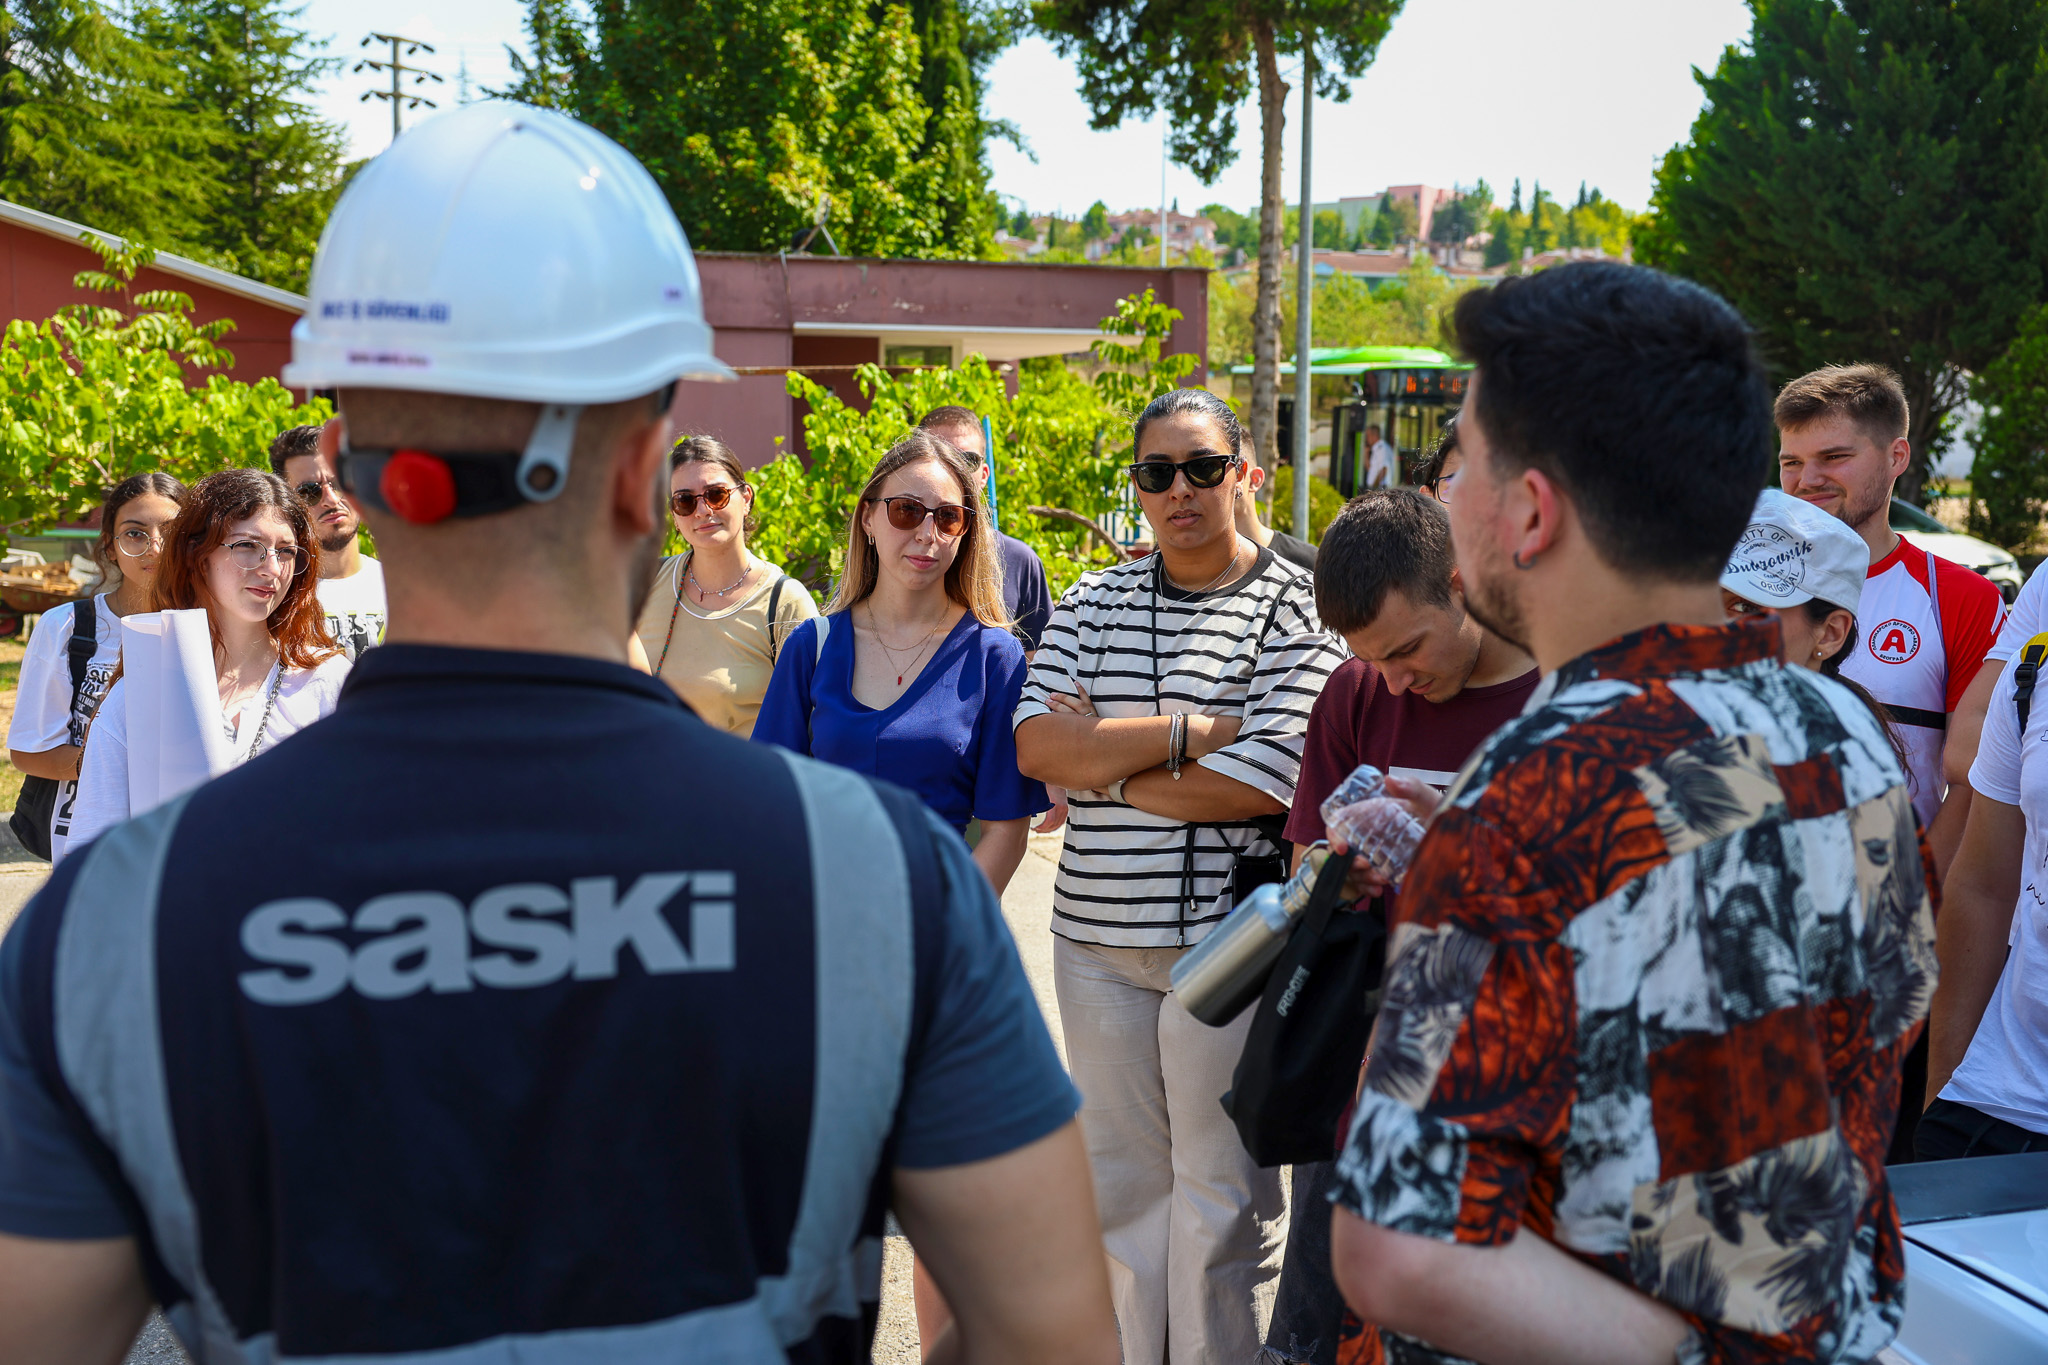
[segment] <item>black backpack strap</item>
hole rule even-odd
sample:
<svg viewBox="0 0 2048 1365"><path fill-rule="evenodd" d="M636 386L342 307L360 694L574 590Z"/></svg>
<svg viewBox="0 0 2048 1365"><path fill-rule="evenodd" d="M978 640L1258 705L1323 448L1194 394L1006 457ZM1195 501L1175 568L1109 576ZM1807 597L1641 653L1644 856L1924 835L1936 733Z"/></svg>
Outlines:
<svg viewBox="0 0 2048 1365"><path fill-rule="evenodd" d="M2030 716L2031 700L2042 664L2048 660L2048 631L2031 638L2022 648L2019 661L2014 670L2015 691L2014 695L2020 734L2024 735Z"/></svg>
<svg viewBox="0 0 2048 1365"><path fill-rule="evenodd" d="M74 722L92 658L97 650L96 613L96 599L90 594L74 603L73 629L67 644L67 651L71 684L71 714Z"/></svg>
<svg viewBox="0 0 2048 1365"><path fill-rule="evenodd" d="M767 611L767 625L771 651L771 666L779 657L780 639L777 632L777 624L779 605L788 576L784 574L778 576L772 588Z"/></svg>

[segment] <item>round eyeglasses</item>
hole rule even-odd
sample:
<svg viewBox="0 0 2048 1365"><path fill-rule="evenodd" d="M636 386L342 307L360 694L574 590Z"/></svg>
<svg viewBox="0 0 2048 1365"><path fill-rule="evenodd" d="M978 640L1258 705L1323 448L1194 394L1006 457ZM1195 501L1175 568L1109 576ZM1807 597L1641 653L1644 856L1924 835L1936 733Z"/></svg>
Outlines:
<svg viewBox="0 0 2048 1365"><path fill-rule="evenodd" d="M115 538L116 548L124 555L137 558L162 550L163 541L161 530L144 530L140 528L130 528L119 533Z"/></svg>
<svg viewBox="0 0 2048 1365"><path fill-rule="evenodd" d="M672 490L669 499L669 506L674 514L687 517L695 514L699 502L712 511L723 510L729 503L735 492L748 485L712 485L701 492L685 489Z"/></svg>
<svg viewBox="0 0 2048 1365"><path fill-rule="evenodd" d="M279 572L286 577L294 577L305 569L307 562L306 551L295 545L270 546L249 540L237 540L223 545L231 562L245 572L259 571L275 559Z"/></svg>

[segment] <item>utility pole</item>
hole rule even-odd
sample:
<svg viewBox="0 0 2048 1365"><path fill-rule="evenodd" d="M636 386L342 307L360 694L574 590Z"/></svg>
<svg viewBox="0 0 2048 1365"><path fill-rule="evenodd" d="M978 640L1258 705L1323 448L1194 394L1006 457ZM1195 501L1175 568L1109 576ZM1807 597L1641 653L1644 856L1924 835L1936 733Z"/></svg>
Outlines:
<svg viewBox="0 0 2048 1365"><path fill-rule="evenodd" d="M1293 533L1304 542L1310 539L1310 457L1312 413L1310 353L1313 273L1312 252L1314 214L1311 167L1311 120L1314 98L1314 60L1311 31L1303 31L1304 54L1301 127L1302 143L1301 181L1298 235L1297 328L1295 363L1296 394L1294 420Z"/></svg>
<svg viewBox="0 0 2048 1365"><path fill-rule="evenodd" d="M1167 140L1170 136L1170 121L1162 114L1162 149L1159 229L1159 262L1162 269L1168 265L1168 235L1167 178L1168 159Z"/></svg>
<svg viewBox="0 0 2048 1365"><path fill-rule="evenodd" d="M438 108L436 102L421 95L404 92L401 88L402 78L411 74L415 87L429 81L444 83L440 75L404 64L400 49L404 47L403 58L423 52L433 54L436 48L424 42L385 33L373 33L363 39L359 46L368 47L374 42L389 43L391 54L389 62L366 57L358 61L351 71L389 71L391 75L391 90L370 90L361 95L361 100L382 99L391 102L392 134L394 142L401 130L401 112L403 108L423 105L429 108Z"/></svg>

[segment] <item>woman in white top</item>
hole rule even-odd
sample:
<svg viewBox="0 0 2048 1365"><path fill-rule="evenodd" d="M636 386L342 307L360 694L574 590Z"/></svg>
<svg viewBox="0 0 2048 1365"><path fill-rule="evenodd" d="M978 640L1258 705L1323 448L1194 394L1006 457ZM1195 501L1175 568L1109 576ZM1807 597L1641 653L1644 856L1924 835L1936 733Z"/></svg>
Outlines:
<svg viewBox="0 0 2048 1365"><path fill-rule="evenodd" d="M102 503L100 532L94 555L109 589L88 600L93 648L75 690L70 651L81 604L65 604L44 612L26 650L20 671L16 706L8 733L9 760L22 773L58 782L48 834L51 859L61 858L70 833L85 738L93 713L109 686L120 659L121 618L148 610L162 545L162 530L176 517L187 490L179 480L157 471L133 475L111 489Z"/></svg>
<svg viewBox="0 0 2048 1365"><path fill-rule="evenodd" d="M167 529L151 605L156 612L204 608L211 636L221 731L233 764L239 764L333 711L349 663L328 632L316 588L316 550L305 508L280 479L267 472L238 468L209 475L193 486L176 520ZM73 848L141 810L131 810L127 683L117 672L88 737L71 839Z"/></svg>
<svg viewBox="0 0 2048 1365"><path fill-rule="evenodd" d="M646 669L665 681L706 722L743 738L750 737L782 643L800 623L819 615L813 597L800 582L748 551L746 537L754 530L753 492L734 453L714 437L698 436L679 442L672 451L669 504L675 526L689 549L663 562L636 626L635 638Z"/></svg>

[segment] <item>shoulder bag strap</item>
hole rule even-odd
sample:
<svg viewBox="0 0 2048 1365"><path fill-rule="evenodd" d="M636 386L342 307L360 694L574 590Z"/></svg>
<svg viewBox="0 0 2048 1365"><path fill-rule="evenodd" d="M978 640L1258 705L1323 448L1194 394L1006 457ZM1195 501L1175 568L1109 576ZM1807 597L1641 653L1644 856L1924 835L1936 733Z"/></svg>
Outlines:
<svg viewBox="0 0 2048 1365"><path fill-rule="evenodd" d="M2031 702L2040 669L2048 657L2048 632L2043 632L2030 639L2022 648L2019 661L2014 670L2014 695L2020 735L2023 739L2030 718Z"/></svg>
<svg viewBox="0 0 2048 1365"><path fill-rule="evenodd" d="M767 611L768 631L772 665L779 656L779 648L780 640L777 633L777 622L779 607L787 577L786 573L778 576L772 588Z"/></svg>
<svg viewBox="0 0 2048 1365"><path fill-rule="evenodd" d="M97 650L96 615L96 599L88 594L74 604L73 630L67 644L67 650L71 688L71 713L75 717L92 659Z"/></svg>

